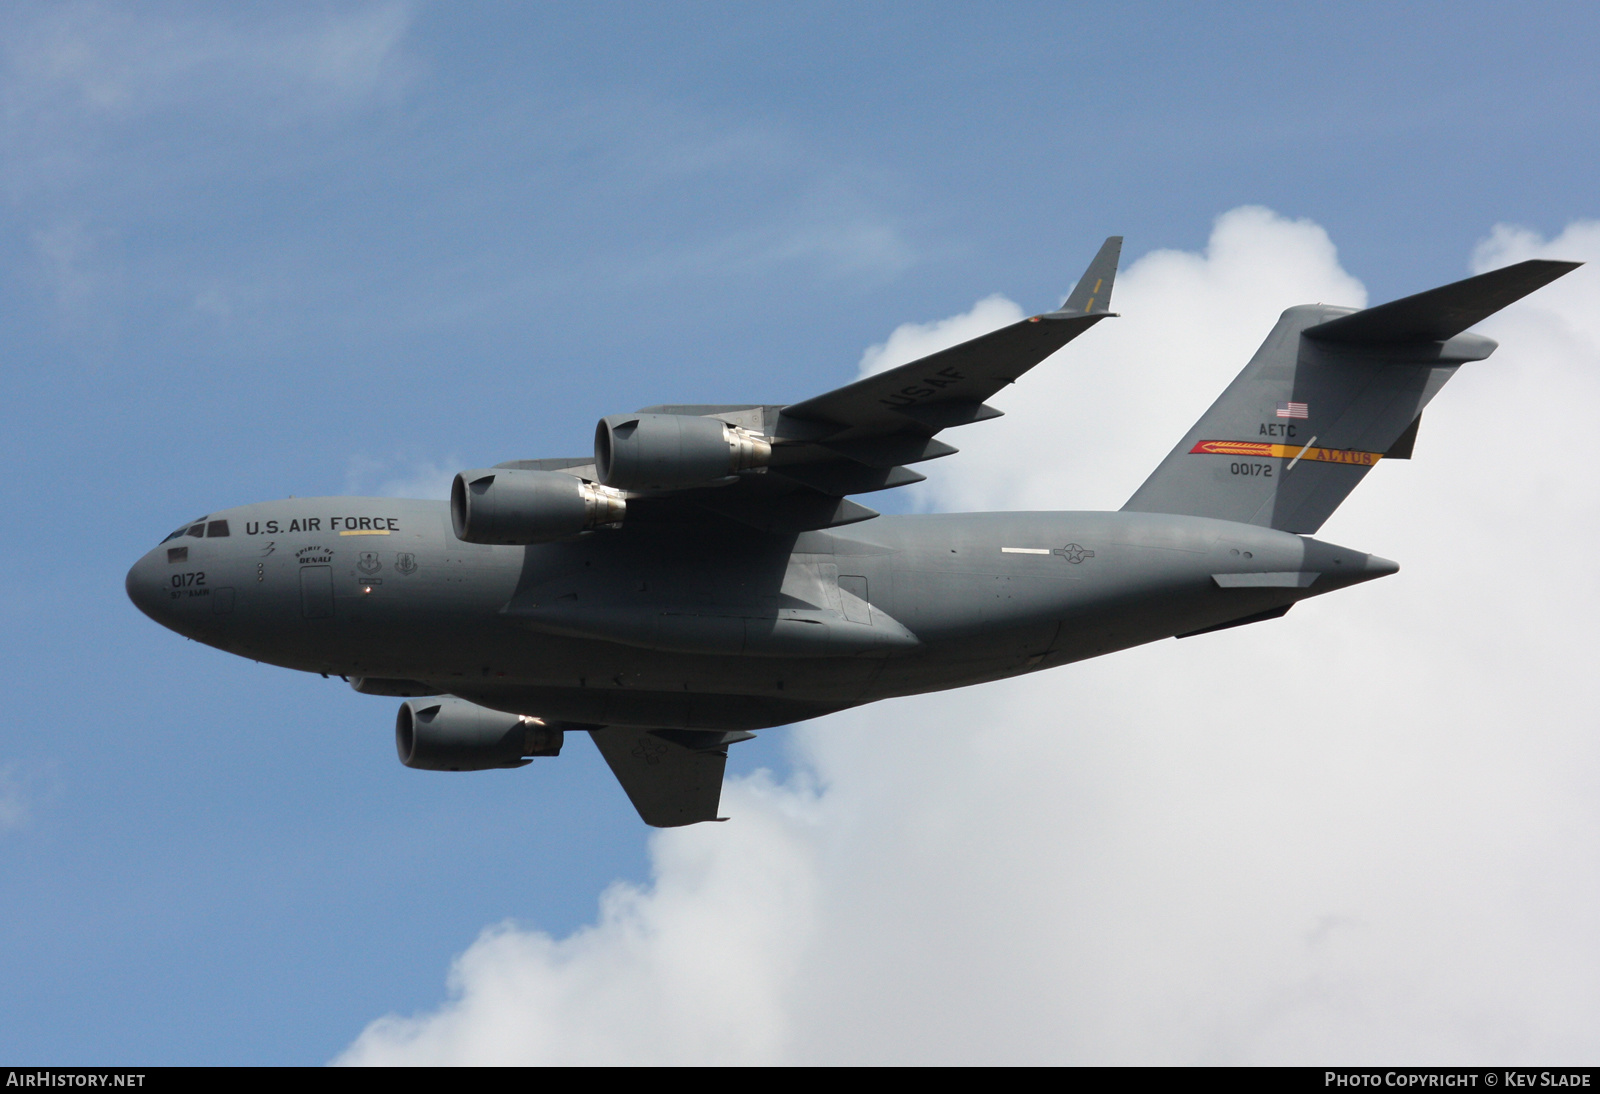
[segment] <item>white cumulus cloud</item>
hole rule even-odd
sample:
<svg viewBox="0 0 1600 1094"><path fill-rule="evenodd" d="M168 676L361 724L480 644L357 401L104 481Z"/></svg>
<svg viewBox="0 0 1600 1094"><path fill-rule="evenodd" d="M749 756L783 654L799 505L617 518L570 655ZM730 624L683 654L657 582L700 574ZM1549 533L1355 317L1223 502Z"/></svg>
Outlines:
<svg viewBox="0 0 1600 1094"><path fill-rule="evenodd" d="M725 824L723 838L677 839L654 847L654 879L646 890L618 882L601 897L599 922L562 940L505 923L488 929L458 961L450 976L453 1000L438 1012L418 1019L387 1018L374 1023L341 1060L345 1063L487 1064L624 1062L637 1059L676 1064L756 1064L784 1058L790 1053L789 993L810 948L810 933L819 919L817 822L814 796L799 787L776 789L761 774L728 787L723 804L749 818L736 829Z"/></svg>
<svg viewBox="0 0 1600 1094"><path fill-rule="evenodd" d="M925 323L906 323L897 327L885 342L873 345L864 351L858 370L864 376L894 368L1018 321L1024 317L1023 309L1002 295L994 294L978 301L967 313Z"/></svg>
<svg viewBox="0 0 1600 1094"><path fill-rule="evenodd" d="M723 798L734 821L654 834L650 883L606 892L595 924L560 939L514 923L492 926L457 959L438 1010L373 1022L340 1059L346 1063L739 1062L1105 1063L1514 1062L1592 1059L1600 1050L1600 935L1600 739L1595 722L1596 576L1588 554L1600 521L1587 463L1543 439L1554 407L1578 422L1600 411L1600 279L1591 265L1482 326L1504 346L1490 361L1466 366L1426 414L1413 462L1379 465L1321 535L1402 561L1401 574L1301 605L1281 621L1151 646L1009 682L879 704L795 728L796 783L732 780ZM1319 227L1244 208L1220 217L1205 253L1152 252L1125 270L1110 319L996 400L1011 416L962 431L963 458L941 462L932 481L942 507L1117 507L1249 357L1283 306L1315 300L1359 306L1366 298ZM1582 223L1549 242L1520 229L1497 228L1474 259L1478 269L1537 255L1600 260L1600 228ZM863 364L887 363L1012 313L991 297L952 328L901 328Z"/></svg>

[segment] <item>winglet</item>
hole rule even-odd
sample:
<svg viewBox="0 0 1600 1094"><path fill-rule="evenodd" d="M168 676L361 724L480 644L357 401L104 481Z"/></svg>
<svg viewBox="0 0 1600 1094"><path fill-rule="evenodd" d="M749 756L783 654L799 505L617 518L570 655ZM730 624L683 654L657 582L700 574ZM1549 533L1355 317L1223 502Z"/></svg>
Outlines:
<svg viewBox="0 0 1600 1094"><path fill-rule="evenodd" d="M1109 314L1109 302L1120 256L1123 236L1112 236L1107 239L1061 308L1049 314L1053 319L1073 315Z"/></svg>
<svg viewBox="0 0 1600 1094"><path fill-rule="evenodd" d="M1577 268L1582 263L1548 260L1530 260L1330 320L1302 331L1306 337L1328 342L1355 343L1391 343L1445 341L1526 295Z"/></svg>

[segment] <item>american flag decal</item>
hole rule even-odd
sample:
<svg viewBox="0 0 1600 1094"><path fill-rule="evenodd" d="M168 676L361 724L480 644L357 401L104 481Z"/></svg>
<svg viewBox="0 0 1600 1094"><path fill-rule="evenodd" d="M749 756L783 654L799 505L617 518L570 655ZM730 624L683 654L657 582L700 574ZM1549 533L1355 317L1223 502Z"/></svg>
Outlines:
<svg viewBox="0 0 1600 1094"><path fill-rule="evenodd" d="M1278 402L1276 406L1276 417L1283 419L1309 419L1309 410L1307 402L1290 402Z"/></svg>

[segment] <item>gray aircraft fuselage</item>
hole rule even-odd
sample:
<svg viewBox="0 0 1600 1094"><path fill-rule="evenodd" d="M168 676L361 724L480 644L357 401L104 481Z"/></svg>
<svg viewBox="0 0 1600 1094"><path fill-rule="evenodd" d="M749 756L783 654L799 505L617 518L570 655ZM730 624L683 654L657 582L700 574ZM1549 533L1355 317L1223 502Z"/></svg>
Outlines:
<svg viewBox="0 0 1600 1094"><path fill-rule="evenodd" d="M986 401L1106 317L1122 241L1109 236L1061 306L794 404L665 404L599 419L592 462L587 457L514 460L455 475L449 503L371 498L294 498L222 511L178 529L129 571L126 591L143 612L181 634L257 661L347 678L360 693L405 697L395 717L396 753L406 767L444 772L516 767L559 752L569 732L588 734L645 822L661 828L717 820L727 747L760 730L883 699L1002 679L1146 643L1277 618L1301 600L1397 571L1395 563L1311 538L1379 460L1411 459L1424 409L1460 366L1490 356L1496 343L1466 328L1576 268L1573 262L1532 259L1364 310L1302 304L1286 310L1250 361L1119 512L1043 512L884 516L849 499L923 480L913 466L956 453L937 433L1002 415Z"/></svg>
<svg viewBox="0 0 1600 1094"><path fill-rule="evenodd" d="M419 694L383 687L413 680L495 709L576 723L741 731L783 724L878 700L1004 678L1286 610L1294 602L1396 571L1392 562L1288 532L1209 518L1133 512L1036 512L885 516L835 530L769 535L713 516L664 528L646 519L556 542L524 546L480 546L456 538L446 502L367 498L309 498L260 503L210 514L208 535L176 533L137 562L127 576L127 593L141 610L173 631L228 652L292 669L356 678L378 694Z"/></svg>

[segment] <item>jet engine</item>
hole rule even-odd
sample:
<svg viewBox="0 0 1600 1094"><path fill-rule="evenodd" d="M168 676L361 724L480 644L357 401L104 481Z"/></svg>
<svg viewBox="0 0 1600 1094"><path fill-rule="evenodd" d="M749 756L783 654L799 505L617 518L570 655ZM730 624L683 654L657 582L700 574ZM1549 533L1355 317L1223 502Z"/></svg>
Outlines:
<svg viewBox="0 0 1600 1094"><path fill-rule="evenodd" d="M396 745L401 763L414 769L460 771L520 767L530 762L529 757L559 755L563 742L563 730L549 726L541 719L491 710L454 697L411 700L400 706L396 722Z"/></svg>
<svg viewBox="0 0 1600 1094"><path fill-rule="evenodd" d="M451 519L456 536L463 541L487 544L524 545L561 539L595 527L619 523L625 517L626 503L620 492L559 472L493 468L461 472L453 481L451 495Z"/></svg>
<svg viewBox="0 0 1600 1094"><path fill-rule="evenodd" d="M595 453L598 479L607 486L620 489L667 489L732 482L739 471L765 467L771 458L771 444L762 436L714 418L666 414L628 414L603 417L596 428Z"/></svg>

